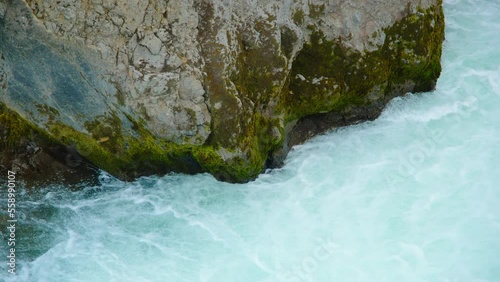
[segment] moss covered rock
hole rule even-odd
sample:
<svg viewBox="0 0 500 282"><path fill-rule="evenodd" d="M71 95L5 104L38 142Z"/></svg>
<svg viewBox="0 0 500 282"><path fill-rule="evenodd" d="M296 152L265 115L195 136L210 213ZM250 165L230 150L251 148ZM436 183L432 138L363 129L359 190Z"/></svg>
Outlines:
<svg viewBox="0 0 500 282"><path fill-rule="evenodd" d="M28 179L40 174L28 164L34 162L32 157L25 158L33 146L40 148L70 173L81 170L94 178L97 167L125 180L148 174L163 174L171 171L187 173L209 172L223 181L243 182L253 179L267 167L279 166L290 147L331 128L376 118L390 98L407 93L432 90L440 73L441 46L444 38L444 18L440 0L402 2L395 0L378 3L362 0L340 1L270 1L253 6L242 0L229 6L220 1L149 1L149 6L124 0L95 2L68 1L63 8L54 1L7 1L0 15L0 99L2 106L2 163L5 168L23 171Z"/></svg>

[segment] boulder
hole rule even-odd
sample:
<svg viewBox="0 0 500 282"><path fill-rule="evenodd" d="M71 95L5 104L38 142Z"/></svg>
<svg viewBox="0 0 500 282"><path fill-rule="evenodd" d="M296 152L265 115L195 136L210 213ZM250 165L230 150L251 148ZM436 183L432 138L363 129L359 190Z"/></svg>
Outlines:
<svg viewBox="0 0 500 282"><path fill-rule="evenodd" d="M390 0L384 1L350 0L346 1L304 0L285 1L161 0L28 0L12 1L0 0L0 103L5 112L15 113L23 127L64 148L73 148L85 161L119 178L129 180L139 176L173 171L187 173L208 172L223 181L243 182L253 179L266 168L279 166L292 146L333 128L376 118L390 99L408 92L432 91L440 74L441 45L444 39L444 19L441 0ZM3 156L32 141L29 136L23 136L25 143L17 140L20 136L7 127L3 141ZM4 167L12 167L12 158L2 158Z"/></svg>

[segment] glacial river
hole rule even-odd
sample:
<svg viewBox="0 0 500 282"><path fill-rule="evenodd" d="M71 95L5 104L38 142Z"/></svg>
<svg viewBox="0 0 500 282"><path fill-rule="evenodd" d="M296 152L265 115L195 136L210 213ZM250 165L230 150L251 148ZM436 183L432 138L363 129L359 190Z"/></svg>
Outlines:
<svg viewBox="0 0 500 282"><path fill-rule="evenodd" d="M191 176L174 174L161 177L142 178L132 183L126 183L103 176L102 185L75 192L59 187L47 187L34 194L20 192L17 198L18 227L16 231L17 277L7 274L7 231L2 229L0 281L42 281L53 282L92 281L141 282L212 281L216 282L257 281L421 282L491 282L500 280L500 2L496 0L451 0L445 2L446 28L442 75L438 82L436 91L394 99L377 120L334 131L295 148L290 154L284 167L261 175L256 181L241 185L222 183L207 174ZM2 213L7 205L6 197L1 197Z"/></svg>

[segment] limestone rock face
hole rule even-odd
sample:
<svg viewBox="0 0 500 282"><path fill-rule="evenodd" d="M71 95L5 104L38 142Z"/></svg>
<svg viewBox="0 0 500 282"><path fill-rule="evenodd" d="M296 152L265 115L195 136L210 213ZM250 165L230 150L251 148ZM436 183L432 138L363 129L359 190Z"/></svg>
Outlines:
<svg viewBox="0 0 500 282"><path fill-rule="evenodd" d="M440 57L444 26L441 0L390 0L384 1L350 0L345 1L303 0L270 1L251 0L0 0L0 102L56 142L72 147L96 165L119 177L127 179L140 175L170 171L193 172L208 171L224 181L244 181L254 178L267 166L278 166L291 146L328 129L376 117L390 98L411 91L431 91L440 73Z"/></svg>

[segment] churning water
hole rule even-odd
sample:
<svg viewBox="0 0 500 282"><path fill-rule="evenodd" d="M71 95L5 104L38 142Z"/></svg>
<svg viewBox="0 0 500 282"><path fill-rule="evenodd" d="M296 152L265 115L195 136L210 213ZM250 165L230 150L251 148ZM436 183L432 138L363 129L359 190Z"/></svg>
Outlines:
<svg viewBox="0 0 500 282"><path fill-rule="evenodd" d="M241 186L218 182L208 175L151 177L127 183L109 179L101 185L75 192L49 187L36 194L19 194L17 211L20 221L17 231L17 276L8 275L5 263L1 265L0 280L64 282L79 281L253 281L429 281L452 282L500 281L500 2L496 0L454 0L445 2L447 27L443 58L443 72L435 92L396 98L378 120L342 129L317 138L292 150L284 167L260 176L256 181ZM7 243L4 239L1 256L5 262Z"/></svg>

